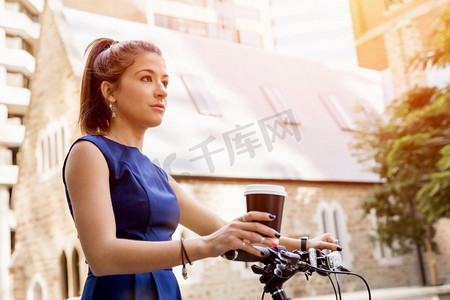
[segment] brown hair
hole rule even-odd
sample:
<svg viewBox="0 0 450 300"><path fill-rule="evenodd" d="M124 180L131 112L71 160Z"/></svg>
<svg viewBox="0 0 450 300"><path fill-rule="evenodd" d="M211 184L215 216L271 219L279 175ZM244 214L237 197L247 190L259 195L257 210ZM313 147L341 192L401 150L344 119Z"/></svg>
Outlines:
<svg viewBox="0 0 450 300"><path fill-rule="evenodd" d="M88 54L81 84L80 107L79 123L82 132L89 134L104 133L109 132L109 125L112 114L101 92L101 84L104 80L110 83L114 86L117 86L122 75L128 67L132 65L138 55L149 52L162 56L160 49L153 44L147 41L134 40L118 42L107 38L100 38L93 41L87 46L85 54Z"/></svg>

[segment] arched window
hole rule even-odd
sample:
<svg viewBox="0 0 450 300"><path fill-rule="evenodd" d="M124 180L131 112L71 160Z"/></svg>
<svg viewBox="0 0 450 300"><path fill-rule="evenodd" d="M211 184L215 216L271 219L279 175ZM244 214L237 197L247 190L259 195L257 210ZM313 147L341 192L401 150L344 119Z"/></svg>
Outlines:
<svg viewBox="0 0 450 300"><path fill-rule="evenodd" d="M37 141L36 153L37 163L37 171L42 179L44 179L59 172L61 168L65 155L68 149L69 139L68 128L64 119L60 119L51 122L43 129L39 131Z"/></svg>
<svg viewBox="0 0 450 300"><path fill-rule="evenodd" d="M315 218L319 228L318 234L329 232L336 238L343 249L346 249L342 253L343 264L350 269L353 259L353 254L351 253L350 244L351 237L347 229L347 218L345 213L340 204L336 202L329 203L321 202L318 206Z"/></svg>
<svg viewBox="0 0 450 300"><path fill-rule="evenodd" d="M27 295L26 299L29 300L43 300L47 299L46 287L43 278L38 274L36 274L31 280L27 290Z"/></svg>
<svg viewBox="0 0 450 300"><path fill-rule="evenodd" d="M54 166L55 165L54 162L55 153L54 152L54 145L52 136L50 134L47 136L48 150L48 156L49 154L48 161L48 170L51 170Z"/></svg>
<svg viewBox="0 0 450 300"><path fill-rule="evenodd" d="M79 255L77 249L73 249L72 260L72 271L73 291L73 296L79 296L81 295L80 282L80 266Z"/></svg>
<svg viewBox="0 0 450 300"><path fill-rule="evenodd" d="M63 251L60 257L60 278L61 298L66 299L69 297L69 291L68 276L67 259L66 255Z"/></svg>
<svg viewBox="0 0 450 300"><path fill-rule="evenodd" d="M50 149L49 140L47 137L48 136L44 136L43 141L43 148L42 152L44 153L43 167L43 171L47 173L50 168L50 152L49 147Z"/></svg>
<svg viewBox="0 0 450 300"><path fill-rule="evenodd" d="M373 254L374 257L380 266L381 265L385 266L392 265L399 265L403 263L402 257L394 252L391 248L386 245L381 243L376 239ZM384 223L384 220L381 218L377 218L375 209L370 210L370 217L372 225L372 234L374 234L377 227L377 223ZM393 245L394 249L397 244L394 240Z"/></svg>
<svg viewBox="0 0 450 300"><path fill-rule="evenodd" d="M53 167L57 167L61 160L59 159L60 153L59 148L60 150L60 139L58 139L58 131L55 130L53 133L53 137L52 141L53 147Z"/></svg>
<svg viewBox="0 0 450 300"><path fill-rule="evenodd" d="M36 282L34 287L33 290L33 295L32 299L35 300L43 300L43 293L41 285L37 282Z"/></svg>

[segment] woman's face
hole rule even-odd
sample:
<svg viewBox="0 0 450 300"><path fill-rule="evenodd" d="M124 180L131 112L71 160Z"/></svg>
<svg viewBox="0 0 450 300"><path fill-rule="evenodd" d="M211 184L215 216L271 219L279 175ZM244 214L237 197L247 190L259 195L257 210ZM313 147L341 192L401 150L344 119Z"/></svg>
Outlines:
<svg viewBox="0 0 450 300"><path fill-rule="evenodd" d="M145 129L160 125L166 108L167 100L167 87L169 78L166 72L164 59L158 55L150 52L137 56L134 63L124 72L119 81L118 87L113 94L115 99L116 113L118 119L122 121L129 122L131 125L141 127Z"/></svg>

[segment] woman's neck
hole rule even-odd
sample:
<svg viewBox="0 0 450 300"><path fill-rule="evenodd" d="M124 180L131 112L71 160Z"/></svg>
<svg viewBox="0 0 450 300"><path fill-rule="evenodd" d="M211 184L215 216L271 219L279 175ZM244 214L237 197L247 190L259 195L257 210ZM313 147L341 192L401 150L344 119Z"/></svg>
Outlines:
<svg viewBox="0 0 450 300"><path fill-rule="evenodd" d="M111 126L109 131L106 136L111 139L123 145L128 146L135 147L142 151L143 144L145 132L139 133L137 131L127 130L124 128L120 128L117 126Z"/></svg>

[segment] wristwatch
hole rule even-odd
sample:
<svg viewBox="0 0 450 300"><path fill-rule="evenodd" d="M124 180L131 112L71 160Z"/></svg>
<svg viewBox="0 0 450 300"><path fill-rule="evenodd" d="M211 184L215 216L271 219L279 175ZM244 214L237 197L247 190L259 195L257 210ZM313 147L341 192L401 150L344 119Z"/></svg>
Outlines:
<svg viewBox="0 0 450 300"><path fill-rule="evenodd" d="M306 251L307 250L306 247L307 242L308 238L309 237L302 237L300 238L301 242L301 246L300 250L302 251Z"/></svg>

